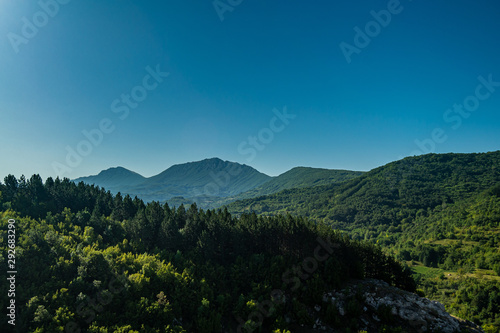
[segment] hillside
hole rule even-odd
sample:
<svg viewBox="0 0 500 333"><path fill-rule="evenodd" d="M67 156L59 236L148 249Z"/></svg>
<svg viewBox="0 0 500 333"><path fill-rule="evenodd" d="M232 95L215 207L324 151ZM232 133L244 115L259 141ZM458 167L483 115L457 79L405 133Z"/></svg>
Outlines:
<svg viewBox="0 0 500 333"><path fill-rule="evenodd" d="M252 211L262 215L272 215L280 213L307 216L315 221L320 221L346 232L355 239L367 240L381 245L385 252L392 254L414 266L420 285L429 297L437 298L448 306L454 313L493 327L490 332L500 329L500 316L492 315L492 309L500 309L500 299L490 292L485 294L477 290L500 290L500 197L500 151L480 154L432 154L408 158L382 166L345 183L309 188L287 190L274 194L232 203L227 206L230 211L237 214Z"/></svg>
<svg viewBox="0 0 500 333"><path fill-rule="evenodd" d="M240 194L235 198L239 199L252 198L275 193L286 189L310 187L339 183L359 176L364 173L362 172L343 170L335 170L304 167L296 167L272 179L258 187Z"/></svg>
<svg viewBox="0 0 500 333"><path fill-rule="evenodd" d="M286 189L310 187L333 184L343 182L359 176L364 173L357 171L324 169L305 167L296 167L278 176L255 188L232 197L228 197L214 204L214 208L229 204L231 202L276 193Z"/></svg>
<svg viewBox="0 0 500 333"><path fill-rule="evenodd" d="M500 151L481 154L431 154L415 157L411 157L382 166L344 183L300 189L292 189L266 196L239 201L228 205L228 210L236 214L254 211L259 214L291 213L297 215L301 215L324 221L340 229L353 231L358 227L379 227L383 229L402 224L409 218L414 218L419 211L430 209L445 204L449 204L478 194L482 191L489 189L500 181Z"/></svg>
<svg viewBox="0 0 500 333"><path fill-rule="evenodd" d="M229 211L237 214L253 211L258 214L269 215L280 213L288 213L305 216L317 221L321 221L338 229L348 231L352 238L375 241L398 254L410 243L412 255L405 254L400 257L406 260L423 260L430 265L444 264L447 258L446 250L440 249L440 259L428 260L424 254L429 251L428 247L432 245L461 243L463 262L449 258L453 262L473 266L476 258L484 263L485 260L471 254L465 242L482 242L486 251L495 248L494 244L498 244L500 230L498 224L500 220L499 193L498 187L500 183L500 151L482 154L434 154L404 159L373 170L359 177L345 183L319 187L287 190L272 195L239 201L228 205ZM495 270L495 260L500 258L489 254L485 268ZM419 246L415 247L415 240L420 240ZM483 253L476 248L474 253Z"/></svg>
<svg viewBox="0 0 500 333"><path fill-rule="evenodd" d="M81 183L77 185L66 179L48 179L44 184L38 175L26 180L9 176L0 187L0 192L9 194L0 198L0 237L6 240L10 230L16 230L15 263L20 273L16 280L15 313L16 331L21 332L207 332L250 330L285 332L300 327L311 330L319 320L334 328L355 331L366 327L371 333L380 327L396 330L411 326L409 321L392 321L383 317L369 327L357 317L364 303L351 295L345 295L345 303L324 302L324 295L366 278L376 284L401 288L390 291L395 295L403 290L414 292L415 284L408 269L370 243L353 241L328 227L290 216L258 217L252 214L234 218L226 211L200 210L195 206L174 208L154 202L147 204L129 197L113 196L107 191ZM368 297L370 316L380 316L384 313ZM0 291L5 295L14 282L1 278ZM1 258L6 258L8 247L7 241L0 244ZM439 317L446 318L452 326L459 324L441 310ZM1 297L0 306L5 309L10 305L8 297ZM7 332L11 328L4 319L0 324L0 331ZM415 298L404 306L417 306L419 299ZM320 303L322 311L315 310Z"/></svg>
<svg viewBox="0 0 500 333"><path fill-rule="evenodd" d="M340 220L332 220L328 224L340 226L353 237L334 230L311 213L310 219L292 215L258 216L253 213L232 217L227 210L200 210L194 205L187 210L182 205L177 208L120 195L115 196L101 188L49 177L44 184L37 174L28 179L8 175L0 185L1 237L7 240L8 225L16 225L16 263L24 273L16 290L19 330L23 332L85 331L92 332L118 331L134 332L209 332L242 328L266 331L312 331L318 327L333 330L379 332L419 332L424 328L452 332L458 327L463 332L480 332L472 323L451 318L447 312L481 325L488 333L500 330L499 222L500 208L498 173L498 154L460 154L428 155L395 162L343 183L290 190L258 198L254 205L268 205L265 214L272 215L272 198L286 210L286 199L300 207L310 207L312 213L323 212L345 213L352 225ZM336 206L322 207L311 201L311 194L318 203L328 202L329 197L337 200ZM405 314L417 311L426 323ZM419 297L423 295L443 303L446 307ZM3 258L8 254L5 242L0 245ZM8 283L2 282L0 291L7 295ZM393 287L413 292L418 286L417 294L407 293ZM0 306L8 307L4 297ZM387 209L387 215L376 217Z"/></svg>

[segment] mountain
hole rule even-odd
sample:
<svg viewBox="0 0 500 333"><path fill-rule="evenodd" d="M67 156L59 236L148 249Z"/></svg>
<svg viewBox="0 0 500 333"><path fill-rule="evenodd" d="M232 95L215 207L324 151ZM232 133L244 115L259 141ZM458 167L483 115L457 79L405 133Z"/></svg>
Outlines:
<svg viewBox="0 0 500 333"><path fill-rule="evenodd" d="M10 272L0 281L0 293L9 296L0 298L0 306L7 310L8 319L0 322L0 332L283 332L447 332L483 332L473 324L450 316L440 303L423 298L408 267L369 242L355 241L323 224L292 216L265 217L249 214L234 218L225 210L200 210L195 206L174 208L154 202L147 203L127 197L114 196L108 191L66 179L48 179L44 184L37 174L27 180L10 177L6 184L0 183L0 192L10 194L0 197L0 229L9 242L0 242L0 252L9 254L10 269L23 268L23 279L16 279L16 272ZM468 288L468 294L460 294L470 305L468 310L486 306L481 315L494 317L497 313L500 295L498 288ZM487 332L496 332L499 325L494 325Z"/></svg>
<svg viewBox="0 0 500 333"><path fill-rule="evenodd" d="M77 183L81 181L88 184L94 184L107 189L113 192L118 192L120 188L137 185L145 181L147 179L139 174L122 167L115 167L105 170L101 171L98 175L85 177L81 177L74 180Z"/></svg>
<svg viewBox="0 0 500 333"><path fill-rule="evenodd" d="M103 171L96 176L85 177L76 179L73 181L98 185L114 193L130 194L132 197L137 196L146 201L156 201L165 202L175 197L175 202L183 201L188 202L199 202L203 208L204 203L210 202L217 198L236 195L254 188L270 180L270 177L248 166L215 158L211 158L196 162L174 165L159 174L149 178L145 178L136 173L123 168L113 168Z"/></svg>
<svg viewBox="0 0 500 333"><path fill-rule="evenodd" d="M217 157L196 162L175 165L157 175L147 179L142 183L130 190L146 201L158 200L156 201L164 201L174 197L177 197L205 199L215 197L225 197L238 194L247 191L264 183L271 179L271 177L260 172L249 166L227 161L223 161Z"/></svg>
<svg viewBox="0 0 500 333"><path fill-rule="evenodd" d="M500 181L500 151L488 153L476 154L431 154L406 158L372 170L347 182L307 188L285 190L278 193L251 199L242 200L228 205L229 211L235 213L252 212L268 214L289 213L323 220L340 229L351 231L359 227L376 226L387 228L392 225L398 225L421 210L426 210L476 195L496 184Z"/></svg>
<svg viewBox="0 0 500 333"><path fill-rule="evenodd" d="M108 191L81 183L49 178L44 184L38 174L28 179L8 176L0 187L0 223L3 230L17 229L16 253L22 254L18 260L27 273L16 295L17 312L8 314L17 319L18 332L45 331L184 331L188 332L243 331L311 332L315 330L385 332L500 332L500 282L500 151L482 154L431 154L396 161L344 182L322 186L288 189L274 194L234 203L253 213L233 216L226 210L201 210L196 207L172 207L125 196L114 196ZM221 171L211 178L223 188L227 176ZM7 294L11 282L0 283L0 291ZM8 298L3 298L0 305L7 307ZM7 323L2 322L0 331L6 331ZM5 241L0 250L7 253L7 245ZM456 320L447 313L470 321ZM184 203L183 198L173 197L178 202Z"/></svg>
<svg viewBox="0 0 500 333"><path fill-rule="evenodd" d="M148 202L153 201L166 202L173 206L188 205L195 202L202 208L217 208L233 201L275 193L285 189L317 186L345 181L361 175L363 172L343 170L334 170L304 167L296 167L276 177L270 177L246 165L222 160L218 158L211 158L200 161L174 165L157 175L147 178L121 167L108 169L95 176L83 177L73 181L98 185L115 194L119 192L140 198Z"/></svg>
<svg viewBox="0 0 500 333"><path fill-rule="evenodd" d="M241 197L255 197L275 193L287 189L309 187L339 183L360 176L363 172L343 170L335 170L304 167L296 167L276 177L256 188L239 195Z"/></svg>
<svg viewBox="0 0 500 333"><path fill-rule="evenodd" d="M269 195L237 201L226 206L229 211L237 215L253 212L260 215L288 214L307 217L312 221L325 223L346 233L355 240L366 240L380 245L386 253L390 253L412 267L424 294L445 304L453 313L491 328L491 333L500 328L500 318L492 315L490 309L499 309L500 299L496 293L500 293L500 195L500 151L486 153L468 154L430 154L402 159L377 168L346 182L308 188L290 189Z"/></svg>
<svg viewBox="0 0 500 333"><path fill-rule="evenodd" d="M361 175L365 172L358 171L338 170L304 167L296 167L282 174L255 188L232 197L228 197L217 203L215 207L224 205L234 201L258 197L279 192L286 189L310 187L340 183L352 179Z"/></svg>
<svg viewBox="0 0 500 333"><path fill-rule="evenodd" d="M472 223L477 227L466 234L478 232L485 221L496 221L500 220L498 188L500 181L500 151L480 154L431 154L403 159L375 169L347 182L307 188L285 190L274 194L239 201L226 205L229 211L236 214L251 212L264 215L274 215L280 213L305 216L311 219L324 222L335 228L349 232L352 238L376 241L382 245L390 247L398 245L401 238L408 242L412 237L407 235L418 233L418 238L448 239L463 234L453 228L462 228Z"/></svg>

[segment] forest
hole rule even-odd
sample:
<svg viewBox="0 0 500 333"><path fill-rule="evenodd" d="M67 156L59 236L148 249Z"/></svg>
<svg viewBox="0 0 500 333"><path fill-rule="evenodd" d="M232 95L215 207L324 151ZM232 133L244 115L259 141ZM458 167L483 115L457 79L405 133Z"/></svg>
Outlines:
<svg viewBox="0 0 500 333"><path fill-rule="evenodd" d="M288 214L269 217L257 216L254 212L234 217L226 209L210 210L197 209L196 205L173 207L155 202L145 203L140 199L120 194L114 195L102 188L59 178L43 181L39 175L17 178L9 174L0 185L0 238L2 267L7 267L11 246L7 239L11 225L15 225L15 263L17 272L15 284L16 319L14 328L4 320L0 325L2 332L99 332L211 332L222 331L289 332L293 325L311 324L310 309L321 300L323 294L352 279L377 278L404 290L415 291L417 286L408 267L383 252L380 247L369 242L354 240L324 224ZM349 332L357 332L357 302L353 300L344 318L353 320L340 322L333 304L321 310L320 315ZM6 277L1 276L0 294L7 295L10 286ZM9 306L7 297L2 297L0 306L5 309Z"/></svg>
<svg viewBox="0 0 500 333"><path fill-rule="evenodd" d="M474 154L430 154L407 158L382 166L344 183L308 188L286 190L278 193L228 204L229 211L235 215L252 212L265 216L272 216L279 213L307 217L313 221L326 224L349 235L352 239L368 241L379 245L385 253L390 254L412 267L420 289L427 297L441 301L451 313L482 325L487 331L500 332L500 151Z"/></svg>

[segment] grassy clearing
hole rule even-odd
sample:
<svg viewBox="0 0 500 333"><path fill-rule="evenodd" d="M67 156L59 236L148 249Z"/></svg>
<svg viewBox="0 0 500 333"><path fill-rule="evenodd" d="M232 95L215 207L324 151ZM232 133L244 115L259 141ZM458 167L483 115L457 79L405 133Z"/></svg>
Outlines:
<svg viewBox="0 0 500 333"><path fill-rule="evenodd" d="M415 275L421 275L422 278L427 279L431 279L440 278L453 280L463 278L470 277L475 278L479 280L483 280L500 281L500 276L496 275L494 271L490 270L476 269L474 272L470 273L450 271L447 271L440 268L436 268L424 266L421 262L413 262L413 266L411 262L406 262L412 269Z"/></svg>
<svg viewBox="0 0 500 333"><path fill-rule="evenodd" d="M472 273L459 274L458 272L444 272L445 278L450 279L459 279L462 277L471 277L480 280L500 281L500 276L496 275L497 274L493 271L489 270L483 270L480 269L476 270Z"/></svg>
<svg viewBox="0 0 500 333"><path fill-rule="evenodd" d="M480 245L480 243L476 241L469 241L457 239L443 239L439 240L434 240L436 241L428 240L424 241L424 243L436 245L449 246L456 245L454 244L459 244L471 246L476 246Z"/></svg>
<svg viewBox="0 0 500 333"><path fill-rule="evenodd" d="M444 273L444 270L437 268L428 267L419 262L414 263L414 265L410 265L415 275L416 274L420 274L423 278L430 279L439 277L440 275Z"/></svg>

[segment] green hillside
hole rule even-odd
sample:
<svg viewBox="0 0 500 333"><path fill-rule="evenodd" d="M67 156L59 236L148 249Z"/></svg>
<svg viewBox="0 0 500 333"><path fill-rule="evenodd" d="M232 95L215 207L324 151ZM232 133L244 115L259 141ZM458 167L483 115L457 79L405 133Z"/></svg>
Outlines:
<svg viewBox="0 0 500 333"><path fill-rule="evenodd" d="M296 167L272 179L258 187L240 194L236 198L240 199L251 198L274 193L287 189L296 188L312 187L316 186L325 185L342 182L359 176L364 173L362 172L343 170L334 170L305 167Z"/></svg>
<svg viewBox="0 0 500 333"><path fill-rule="evenodd" d="M391 257L384 255L377 247L365 242L353 241L328 227L290 216L266 218L252 214L234 218L227 211L199 210L196 206L172 208L157 202L147 203L129 196L114 195L96 187L59 179L43 181L35 174L29 179L6 176L4 184L0 183L0 238L5 241L15 235L15 252L9 252L11 242L0 242L0 261L14 260L18 274L15 282L16 332L52 333L57 332L121 332L134 333L250 331L285 332L307 324L311 328L318 319L338 328L356 332L363 324L357 317L363 306L360 300L352 296L340 314L336 304L324 305L322 311L313 310L318 303L324 304L325 293L361 278L374 278L409 291L415 291L415 284L408 269ZM6 296L12 285L2 273L0 292ZM397 331L399 324L385 319L376 325ZM0 323L0 332L10 332L12 327L4 319ZM11 303L8 297L1 297L0 306L5 310Z"/></svg>
<svg viewBox="0 0 500 333"><path fill-rule="evenodd" d="M416 280L419 294L442 302L451 313L479 324L489 333L500 331L500 151L480 154L433 154L403 159L375 169L345 182L285 190L271 195L239 201L228 205L234 216L225 210L200 210L194 205L187 209L182 205L177 208L120 195L115 196L101 188L59 179L47 179L44 184L37 174L28 179L9 176L0 185L1 239L7 239L10 218L16 220L17 243L16 262L23 274L16 292L19 311L19 332L57 332L71 324L90 332L214 332L225 328L235 332L239 324L264 331L291 330L320 321L339 329L360 330L362 323L359 318L364 305L354 296L342 311L349 311L345 317L335 304L315 310L328 290L343 288L361 278L377 278L404 289L414 290ZM318 246L318 239L330 239L332 254L324 265L303 266ZM385 318L372 331L407 331L409 323L394 322L388 307L385 311L375 313ZM275 304L272 312L256 322L249 319L264 301L276 299L273 290L284 290L285 299ZM8 257L6 242L1 242L1 261L5 263ZM116 293L110 288L120 278L123 290ZM8 281L2 277L0 292L7 295ZM92 307L96 296L106 300ZM295 278L287 279L287 272L296 272ZM291 287L291 281L299 281L298 288ZM180 205L185 199L174 196ZM0 306L8 307L4 297Z"/></svg>
<svg viewBox="0 0 500 333"><path fill-rule="evenodd" d="M474 288L500 288L499 281L496 277L500 274L500 254L498 245L500 241L500 151L481 154L432 154L408 158L382 166L345 183L319 187L287 190L267 196L235 202L227 206L230 212L238 214L252 211L262 215L271 215L282 213L305 216L345 231L353 238L367 240L381 245L387 253L391 253L417 267L427 267L447 271L451 278L434 279L439 275L429 277L420 274L416 275L429 296L437 297L456 313L481 323L486 323L500 329L500 317L492 314L500 308L494 295L488 293L482 301L476 299L478 293L473 292Z"/></svg>
<svg viewBox="0 0 500 333"><path fill-rule="evenodd" d="M288 189L310 187L333 184L343 182L359 176L363 174L363 172L356 171L323 169L306 167L296 167L278 176L271 179L260 186L232 197L225 198L213 205L214 207L218 207L234 201L257 197L275 193Z"/></svg>
<svg viewBox="0 0 500 333"><path fill-rule="evenodd" d="M305 216L324 221L338 229L354 231L359 227L374 227L383 231L392 226L396 227L410 222L423 211L445 204L449 204L479 194L500 182L500 152L479 154L433 154L407 158L382 166L344 183L300 189L292 189L266 196L239 201L228 205L228 209L235 214L254 211L259 214L288 213Z"/></svg>
<svg viewBox="0 0 500 333"><path fill-rule="evenodd" d="M396 237L394 243L400 257L404 260L411 260L422 261L426 266L439 267L450 270L457 270L462 267L467 272L471 272L476 269L487 270L493 270L500 276L500 231L500 183L491 188L473 197L437 207L430 211L416 217L414 223L410 226L406 226L404 231Z"/></svg>

